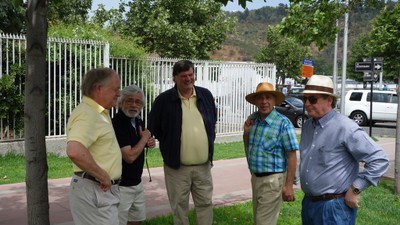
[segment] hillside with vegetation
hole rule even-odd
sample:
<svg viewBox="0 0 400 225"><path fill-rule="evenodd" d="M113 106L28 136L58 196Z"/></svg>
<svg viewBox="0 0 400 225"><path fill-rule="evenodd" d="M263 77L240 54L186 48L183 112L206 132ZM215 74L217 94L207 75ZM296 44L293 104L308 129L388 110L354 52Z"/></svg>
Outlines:
<svg viewBox="0 0 400 225"><path fill-rule="evenodd" d="M233 33L229 34L226 41L224 41L220 50L212 52L212 58L216 60L229 61L254 61L255 57L259 52L267 43L265 32L268 26L279 24L286 15L286 10L288 6L283 3L276 7L271 7L267 6L256 10L246 10L242 12L227 12L228 16L237 17L237 22L235 27ZM361 35L370 31L371 27L371 22L380 11L377 9L367 9L363 8L354 10L349 13L349 22L348 51L351 45ZM319 49L315 46L311 46L313 57L316 63L315 74L331 74L333 62L334 48L334 42L323 49ZM339 36L338 60L341 64L343 40L343 32ZM339 21L339 26L343 27L344 21Z"/></svg>

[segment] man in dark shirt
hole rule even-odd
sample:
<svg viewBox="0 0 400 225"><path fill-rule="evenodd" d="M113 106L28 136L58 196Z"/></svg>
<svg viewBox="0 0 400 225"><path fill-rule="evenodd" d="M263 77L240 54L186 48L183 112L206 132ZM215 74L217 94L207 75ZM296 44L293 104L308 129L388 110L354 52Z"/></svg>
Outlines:
<svg viewBox="0 0 400 225"><path fill-rule="evenodd" d="M141 178L143 170L144 160L144 154L143 149L146 147L155 147L155 140L151 136L151 132L144 127L144 123L139 117L140 112L145 103L145 99L143 91L135 85L124 87L118 100L118 112L112 120L117 139L122 152L122 173L120 186L121 200L118 208L120 225L137 225L142 223L146 219L145 202L143 187L141 183Z"/></svg>
<svg viewBox="0 0 400 225"><path fill-rule="evenodd" d="M192 195L198 225L213 225L213 211L212 198L213 186L211 170L214 149L215 131L215 126L217 119L217 114L214 97L208 89L194 85L195 81L195 72L194 65L191 61L183 60L174 64L173 69L173 79L175 83L174 87L161 93L154 101L149 117L149 128L159 142L160 148L164 163L164 168L165 182L175 225L189 225L188 213L189 211L189 196Z"/></svg>

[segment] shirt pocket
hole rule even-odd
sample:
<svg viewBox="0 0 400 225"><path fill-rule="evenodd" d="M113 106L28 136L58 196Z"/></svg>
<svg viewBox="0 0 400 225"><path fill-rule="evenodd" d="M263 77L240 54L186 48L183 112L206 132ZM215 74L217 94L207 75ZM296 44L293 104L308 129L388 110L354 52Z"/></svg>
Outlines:
<svg viewBox="0 0 400 225"><path fill-rule="evenodd" d="M269 136L271 137L265 137L265 138L262 145L263 147L263 151L267 153L272 153L276 151L277 144L279 140L277 139L279 138L275 137Z"/></svg>
<svg viewBox="0 0 400 225"><path fill-rule="evenodd" d="M327 167L335 162L335 160L334 160L332 151L324 146L323 146L319 148L317 152L318 152L317 158L318 162L317 163L324 166L325 167Z"/></svg>

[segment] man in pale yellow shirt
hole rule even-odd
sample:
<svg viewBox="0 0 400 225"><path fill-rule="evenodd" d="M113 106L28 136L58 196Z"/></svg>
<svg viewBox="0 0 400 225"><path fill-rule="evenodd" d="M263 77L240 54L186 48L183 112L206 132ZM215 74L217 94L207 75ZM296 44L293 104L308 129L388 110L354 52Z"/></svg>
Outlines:
<svg viewBox="0 0 400 225"><path fill-rule="evenodd" d="M118 216L119 192L118 185L122 170L122 158L121 153L113 128L109 114L109 110L116 105L117 100L120 95L120 79L118 74L113 70L108 68L92 69L85 76L81 87L83 95L82 101L73 111L68 121L67 128L67 154L73 163L74 176L72 178L69 193L69 198L74 224L79 225L90 224L105 225L118 224Z"/></svg>
<svg viewBox="0 0 400 225"><path fill-rule="evenodd" d="M213 225L213 210L212 199L213 185L211 171L214 148L215 132L215 126L217 119L217 115L214 98L209 90L195 85L194 64L188 60L183 60L176 63L173 68L173 79L176 85L172 88L160 94L153 103L149 118L149 129L159 141L164 163L165 182L175 225L189 225L188 213L189 209L189 195L192 194L196 215L198 225Z"/></svg>

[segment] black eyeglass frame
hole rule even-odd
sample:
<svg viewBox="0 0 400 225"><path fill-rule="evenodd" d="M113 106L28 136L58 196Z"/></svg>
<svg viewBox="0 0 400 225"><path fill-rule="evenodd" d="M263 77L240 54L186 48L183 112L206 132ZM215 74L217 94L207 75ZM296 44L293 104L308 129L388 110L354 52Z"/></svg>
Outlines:
<svg viewBox="0 0 400 225"><path fill-rule="evenodd" d="M307 99L310 103L311 104L316 104L318 101L319 97L317 97L313 95L308 97L304 96L302 98L303 103L306 103L307 101Z"/></svg>

